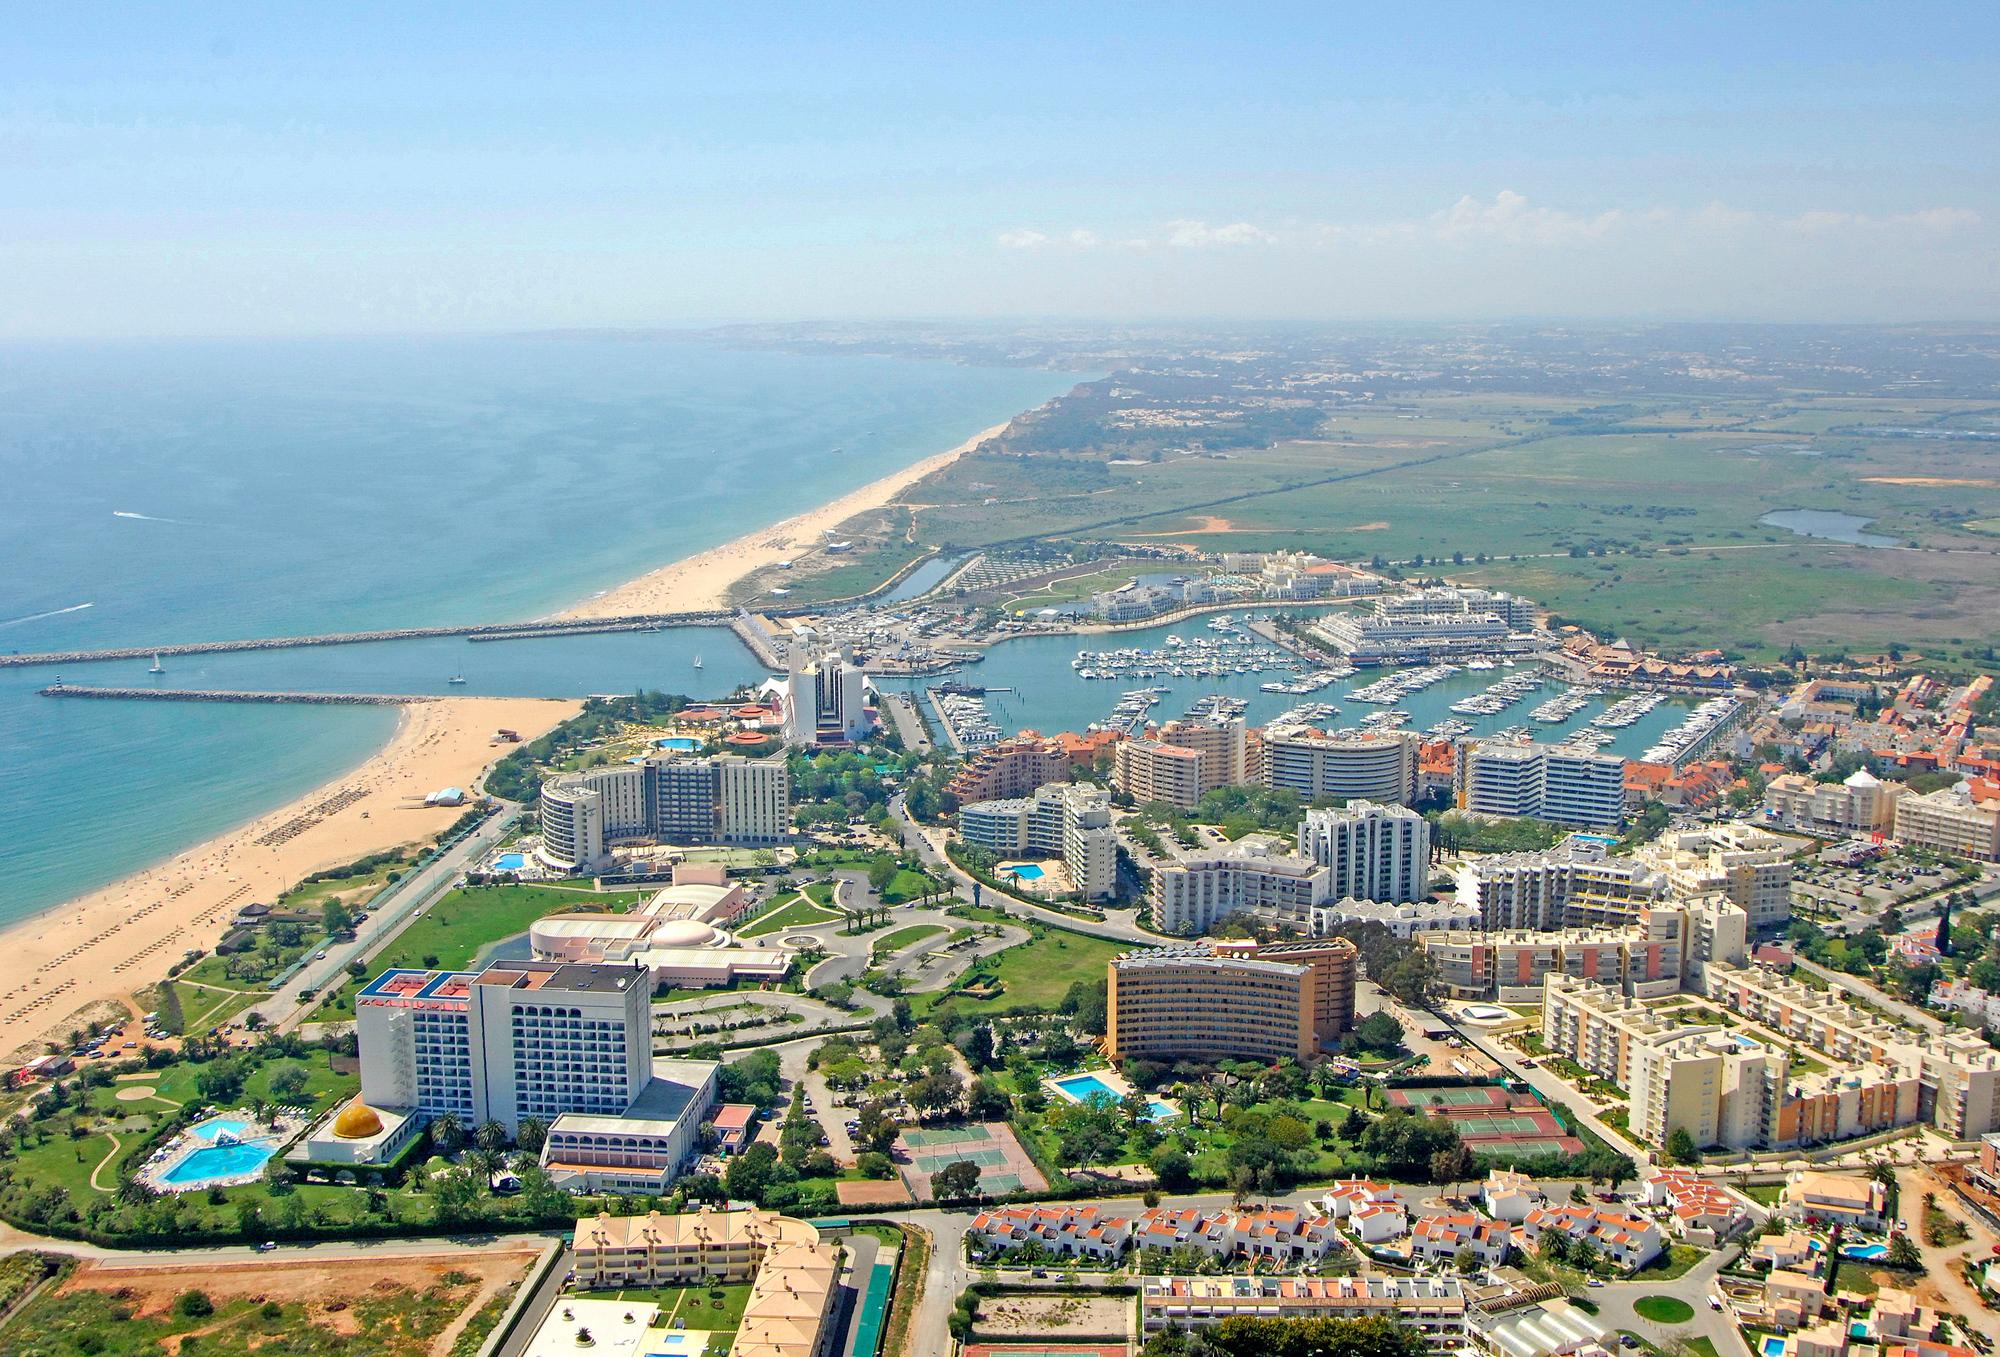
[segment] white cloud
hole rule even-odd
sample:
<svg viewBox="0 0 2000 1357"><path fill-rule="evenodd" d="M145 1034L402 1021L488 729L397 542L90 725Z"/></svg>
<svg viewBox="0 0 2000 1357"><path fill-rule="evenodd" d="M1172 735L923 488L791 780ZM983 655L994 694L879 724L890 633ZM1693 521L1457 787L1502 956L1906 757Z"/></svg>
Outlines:
<svg viewBox="0 0 2000 1357"><path fill-rule="evenodd" d="M1289 246L1318 250L1387 245L1510 245L1537 248L1569 248L1657 234L1720 236L1778 232L1809 237L1839 237L1917 233L1940 235L1972 230L1985 223L1978 211L1942 205L1882 215L1831 209L1811 209L1788 216L1711 203L1698 209L1613 208L1589 214L1536 205L1519 192L1503 189L1487 200L1466 194L1446 208L1421 217L1366 223L1317 223L1268 228L1245 220L1215 226L1198 219L1173 219L1145 236L1109 236L1087 228L1056 232L1022 228L1000 233L997 243L1008 249L1208 250L1254 246Z"/></svg>

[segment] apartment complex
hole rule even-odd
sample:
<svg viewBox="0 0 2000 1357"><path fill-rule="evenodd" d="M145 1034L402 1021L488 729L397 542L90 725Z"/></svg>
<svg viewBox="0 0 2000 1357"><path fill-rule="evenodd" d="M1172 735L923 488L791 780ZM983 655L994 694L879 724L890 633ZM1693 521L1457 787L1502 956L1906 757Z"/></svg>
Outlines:
<svg viewBox="0 0 2000 1357"><path fill-rule="evenodd" d="M1428 895L1430 828L1425 817L1403 806L1351 801L1345 808L1308 810L1298 829L1299 853L1329 871L1328 891L1337 898L1410 903Z"/></svg>
<svg viewBox="0 0 2000 1357"><path fill-rule="evenodd" d="M358 1103L426 1119L449 1114L467 1127L493 1119L513 1132L524 1117L542 1120L548 1128L542 1163L563 1185L585 1184L596 1190L660 1191L694 1152L701 1116L713 1102L718 1066L712 1062L655 1059L651 1054L650 984L644 969L600 964L523 961L492 963L478 972L390 970L373 980L355 998L362 1083Z"/></svg>
<svg viewBox="0 0 2000 1357"><path fill-rule="evenodd" d="M970 756L950 780L945 790L962 804L1024 797L1051 783L1066 781L1072 777L1073 762L1058 740L1046 739L1024 731L1014 738L980 748Z"/></svg>
<svg viewBox="0 0 2000 1357"><path fill-rule="evenodd" d="M1344 801L1363 800L1385 804L1408 804L1415 795L1420 738L1413 732L1366 733L1350 731L1325 733L1308 730L1289 730L1264 736L1263 779L1268 787L1293 790L1308 801L1330 798Z"/></svg>
<svg viewBox="0 0 2000 1357"><path fill-rule="evenodd" d="M1351 943L1339 939L1262 945L1251 942L1221 941L1136 951L1117 958L1108 967L1106 1054L1114 1058L1170 1059L1193 1055L1310 1061L1352 1025L1357 953Z"/></svg>
<svg viewBox="0 0 2000 1357"><path fill-rule="evenodd" d="M1549 975L1544 985L1542 1032L1550 1049L1623 1086L1630 1097L1630 1128L1649 1143L1660 1144L1676 1129L1687 1129L1700 1145L1783 1148L1841 1140L1906 1125L1928 1123L1953 1140L1971 1140L2000 1124L2000 1054L1969 1033L1927 1035L1892 1026L1846 1003L1766 970L1717 960L1705 966L1701 989L1713 1003L1817 1052L1832 1069L1793 1073L1787 1049L1721 1025L1688 1025L1676 1015L1571 975Z"/></svg>
<svg viewBox="0 0 2000 1357"><path fill-rule="evenodd" d="M577 1223L573 1237L573 1266L579 1290L617 1290L752 1281L732 1350L739 1357L817 1357L830 1343L840 1264L837 1248L808 1223L758 1210L724 1211L706 1209L694 1214L599 1217Z"/></svg>
<svg viewBox="0 0 2000 1357"><path fill-rule="evenodd" d="M674 843L759 845L783 843L790 834L789 777L782 760L751 760L733 755L690 758L666 754L556 776L543 781L540 806L541 857L548 865L566 871L588 870L606 861L610 847L619 841L660 840Z"/></svg>
<svg viewBox="0 0 2000 1357"><path fill-rule="evenodd" d="M1688 831L1668 832L1638 851L1636 859L1663 876L1671 897L1684 899L1718 892L1742 907L1752 930L1772 929L1788 922L1791 916L1792 848L1780 837L1750 825L1725 823Z"/></svg>
<svg viewBox="0 0 2000 1357"><path fill-rule="evenodd" d="M1448 993L1455 998L1516 1004L1541 1002L1543 979L1554 973L1605 986L1625 995L1653 999L1677 992L1712 958L1741 963L1745 956L1747 920L1741 908L1716 896L1684 904L1652 906L1633 925L1621 928L1571 929L1542 932L1522 930L1452 930L1424 934L1420 940Z"/></svg>
<svg viewBox="0 0 2000 1357"><path fill-rule="evenodd" d="M1260 921L1287 926L1305 934L1312 929L1314 908L1329 900L1331 871L1303 857L1274 850L1269 840L1245 839L1222 849L1195 854L1154 868L1150 891L1151 925L1160 932L1190 937L1209 931L1221 919L1239 912L1254 914Z"/></svg>
<svg viewBox="0 0 2000 1357"><path fill-rule="evenodd" d="M1157 729L1153 738L1121 741L1114 750L1113 786L1138 802L1163 801L1185 810L1193 809L1208 792L1225 787L1243 785L1257 780L1259 746L1240 718L1223 721L1171 721Z"/></svg>
<svg viewBox="0 0 2000 1357"><path fill-rule="evenodd" d="M1117 848L1108 791L1079 784L1044 785L1031 796L964 805L959 812L960 833L966 842L1004 856L1022 855L1059 857L1079 893L1088 899L1108 898L1115 890Z"/></svg>
<svg viewBox="0 0 2000 1357"><path fill-rule="evenodd" d="M1544 930L1635 923L1646 907L1667 898L1668 883L1661 874L1634 858L1610 858L1603 844L1574 838L1549 851L1493 855L1472 860L1458 874L1459 899L1478 908L1486 928Z"/></svg>
<svg viewBox="0 0 2000 1357"><path fill-rule="evenodd" d="M1374 924L1385 928L1396 938L1408 940L1420 933L1480 929L1481 920L1477 909L1453 899L1437 900L1425 899L1403 903L1344 898L1313 909L1311 933L1315 936L1324 936L1353 925Z"/></svg>
<svg viewBox="0 0 2000 1357"><path fill-rule="evenodd" d="M1463 1284L1456 1278L1373 1276L1338 1277L1157 1276L1140 1278L1143 1332L1149 1334L1171 1326L1183 1328L1207 1327L1235 1317L1294 1319L1383 1319L1419 1333L1430 1350L1439 1354L1457 1353L1466 1345L1468 1304Z"/></svg>
<svg viewBox="0 0 2000 1357"><path fill-rule="evenodd" d="M1438 660L1529 648L1527 638L1510 641L1516 628L1493 612L1474 608L1466 598L1446 599L1440 594L1404 595L1379 599L1372 613L1344 612L1331 614L1315 622L1311 629L1358 664L1434 662Z"/></svg>
<svg viewBox="0 0 2000 1357"><path fill-rule="evenodd" d="M1901 783L1884 782L1862 768L1838 784L1824 784L1804 774L1788 773L1773 777L1766 785L1764 804L1766 814L1781 826L1822 834L1888 835L1894 828L1897 804L1906 790Z"/></svg>
<svg viewBox="0 0 2000 1357"><path fill-rule="evenodd" d="M1476 741L1460 746L1455 791L1456 805L1475 814L1539 818L1559 824L1589 827L1616 827L1624 818L1624 760L1616 756L1560 746L1502 741Z"/></svg>
<svg viewBox="0 0 2000 1357"><path fill-rule="evenodd" d="M1894 820L1894 837L1904 845L1981 861L2000 861L2000 800L1978 801L1973 797L1973 784L1961 783L1924 794L1906 793L1897 802Z"/></svg>
<svg viewBox="0 0 2000 1357"><path fill-rule="evenodd" d="M1114 1261L1132 1249L1192 1248L1224 1262L1240 1258L1286 1263L1317 1262L1338 1242L1332 1219L1290 1207L1255 1211L1204 1211L1190 1208L1152 1207L1131 1216L1113 1208L1090 1205L1014 1205L989 1208L975 1215L967 1231L967 1242L976 1249L998 1252L1034 1242L1055 1256Z"/></svg>

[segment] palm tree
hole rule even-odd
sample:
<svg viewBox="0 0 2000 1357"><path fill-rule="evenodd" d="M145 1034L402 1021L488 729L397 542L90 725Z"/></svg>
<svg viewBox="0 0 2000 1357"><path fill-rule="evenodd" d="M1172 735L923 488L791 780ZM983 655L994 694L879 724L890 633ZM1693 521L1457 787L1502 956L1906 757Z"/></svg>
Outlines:
<svg viewBox="0 0 2000 1357"><path fill-rule="evenodd" d="M434 1119L430 1127L433 1144L440 1152L448 1155L463 1145L464 1133L462 1123L454 1114L446 1113Z"/></svg>

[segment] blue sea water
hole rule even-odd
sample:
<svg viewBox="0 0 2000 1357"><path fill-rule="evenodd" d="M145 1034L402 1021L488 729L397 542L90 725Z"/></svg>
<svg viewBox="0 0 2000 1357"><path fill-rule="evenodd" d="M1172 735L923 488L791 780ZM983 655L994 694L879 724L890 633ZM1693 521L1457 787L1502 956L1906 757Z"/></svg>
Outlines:
<svg viewBox="0 0 2000 1357"><path fill-rule="evenodd" d="M0 347L0 652L60 649L533 617L856 488L1068 389L1076 375L866 357L751 353L677 342L568 337ZM58 702L36 697L50 670L0 671L0 924L113 880L278 805L362 762L394 726L391 710ZM476 645L458 639L169 659L166 685L561 696L649 687L715 693L762 673L727 635L689 631ZM147 683L144 661L65 668L75 681Z"/></svg>

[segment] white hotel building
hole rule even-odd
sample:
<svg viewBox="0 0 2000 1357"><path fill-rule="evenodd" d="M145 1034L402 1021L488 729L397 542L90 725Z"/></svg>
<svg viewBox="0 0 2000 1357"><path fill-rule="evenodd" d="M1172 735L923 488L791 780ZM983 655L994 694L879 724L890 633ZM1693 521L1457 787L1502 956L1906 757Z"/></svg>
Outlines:
<svg viewBox="0 0 2000 1357"><path fill-rule="evenodd" d="M1616 756L1541 744L1486 741L1466 744L1459 751L1455 792L1459 808L1478 814L1539 818L1563 825L1610 828L1622 824L1624 817L1624 760Z"/></svg>
<svg viewBox="0 0 2000 1357"><path fill-rule="evenodd" d="M627 1191L664 1191L696 1149L699 1124L714 1099L718 1065L712 1062L656 1059L651 1055L650 982L644 969L599 964L524 961L492 963L478 973L391 969L371 982L356 997L356 1026L362 1070L361 1105L427 1120L449 1114L467 1129L492 1119L514 1134L524 1118L540 1119L549 1127L542 1162L560 1185Z"/></svg>
<svg viewBox="0 0 2000 1357"><path fill-rule="evenodd" d="M1428 893L1430 824L1422 815L1404 806L1354 802L1340 809L1310 809L1298 827L1299 853L1330 872L1328 891L1336 898L1402 903L1424 899Z"/></svg>
<svg viewBox="0 0 2000 1357"><path fill-rule="evenodd" d="M959 814L960 831L965 842L1004 856L1025 855L1060 857L1077 891L1087 899L1108 898L1116 889L1116 841L1108 791L1080 784L1047 784L1028 797L979 802L961 807Z"/></svg>

